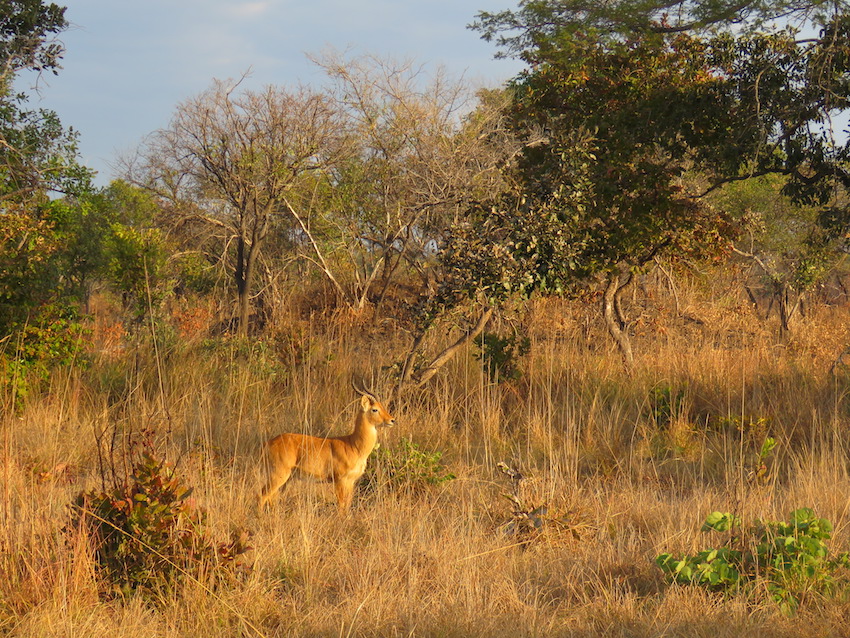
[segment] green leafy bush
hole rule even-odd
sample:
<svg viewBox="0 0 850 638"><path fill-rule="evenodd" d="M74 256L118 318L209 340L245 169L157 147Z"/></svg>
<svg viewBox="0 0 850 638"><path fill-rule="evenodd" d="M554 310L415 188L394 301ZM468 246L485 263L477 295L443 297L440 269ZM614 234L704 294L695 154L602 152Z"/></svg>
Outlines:
<svg viewBox="0 0 850 638"><path fill-rule="evenodd" d="M44 304L28 321L11 324L11 338L4 344L6 352L0 352L0 382L15 398L18 403L27 397L38 385L49 377L51 368L73 364L82 367L88 362L81 352L83 341L90 332L83 324L75 308L59 304Z"/></svg>
<svg viewBox="0 0 850 638"><path fill-rule="evenodd" d="M676 390L669 384L665 383L652 389L649 398L649 404L650 416L659 427L667 427L677 418L683 415L685 411L685 391L682 387Z"/></svg>
<svg viewBox="0 0 850 638"><path fill-rule="evenodd" d="M175 268L178 279L182 287L187 291L203 295L211 293L214 289L217 281L216 270L200 252L185 252L175 259Z"/></svg>
<svg viewBox="0 0 850 638"><path fill-rule="evenodd" d="M227 543L215 543L205 532L205 512L196 506L190 498L192 489L181 482L172 469L146 452L133 467L133 473L129 480L107 491L92 490L78 494L72 506L72 520L65 530L71 533L79 531L88 536L99 572L116 592L126 595L136 591L155 592L172 585L185 575L196 579L203 573L221 573L222 569L241 567L240 558L248 549L246 532L239 532Z"/></svg>
<svg viewBox="0 0 850 638"><path fill-rule="evenodd" d="M475 355L477 359L485 363L491 379L500 380L515 381L521 377L522 373L518 366L518 360L530 350L530 339L516 335L505 337L500 337L494 333L484 332L476 337L473 341L480 351Z"/></svg>
<svg viewBox="0 0 850 638"><path fill-rule="evenodd" d="M743 591L754 594L764 590L778 604L784 613L791 614L811 595L833 596L844 584L839 572L850 565L850 559L846 552L830 558L826 543L831 537L832 525L827 519L817 518L811 508L801 508L790 513L790 522L758 521L742 530L740 518L733 514L714 512L708 516L702 528L702 532L717 532L729 534L728 542L717 548L709 548L691 556L677 557L669 553L659 555L655 562L672 581L683 584L701 586L711 590L731 594Z"/></svg>
<svg viewBox="0 0 850 638"><path fill-rule="evenodd" d="M133 309L137 317L145 316L149 309L149 304L156 306L162 301L168 288L165 284L166 276L167 250L164 236L160 230L155 228L136 228L119 224L113 224L108 242L108 251L109 259L107 270L112 283L124 296L125 305Z"/></svg>
<svg viewBox="0 0 850 638"><path fill-rule="evenodd" d="M442 453L438 451L424 451L411 441L403 438L396 447L379 446L373 454L366 472L359 484L360 489L368 494L374 492L379 485L388 485L392 489L398 491L421 492L456 478L442 463Z"/></svg>

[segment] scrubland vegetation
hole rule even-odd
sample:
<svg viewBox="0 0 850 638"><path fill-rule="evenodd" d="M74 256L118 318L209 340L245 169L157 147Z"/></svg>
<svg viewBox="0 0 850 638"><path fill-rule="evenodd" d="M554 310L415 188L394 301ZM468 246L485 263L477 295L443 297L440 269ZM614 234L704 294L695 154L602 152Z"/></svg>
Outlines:
<svg viewBox="0 0 850 638"><path fill-rule="evenodd" d="M463 351L427 388L399 396L392 406L399 424L384 437L350 515L339 516L330 487L293 482L268 515L255 512L259 442L286 428L319 434L347 432L353 413L349 374L378 369L405 355L395 325L351 318L346 311L297 319L298 297L284 307L293 317L268 336L251 341L205 336L204 326L182 335L176 323L165 323L155 336L145 325L114 343L121 330L100 298L91 342L77 354L87 365L60 370L17 406L8 394L3 426L2 627L11 635L503 635L841 635L848 611L846 574L839 569L837 591L829 594L810 588L796 613L787 616L762 588L726 594L669 583L653 561L661 552L694 553L717 542L699 530L710 511L729 511L745 519L786 520L790 511L807 506L835 525L831 551L848 548L847 368L833 364L847 340L847 303L813 304L793 335L779 342L776 321L759 318L729 271L677 277L679 312L664 278L645 278L653 304L636 308L636 365L629 374L595 321L595 308L551 300L537 300L528 310L492 327L494 333L528 338L527 353L511 362L517 373L509 381L494 377L475 345ZM124 596L97 566L89 539L71 524L76 495L122 476L144 449L173 464L181 482L194 488L191 507L206 511L205 532L213 542L227 544L240 529L249 532L250 551L238 557L239 567L217 567L222 558L203 554L204 566L185 575ZM392 454L410 459L412 448L426 458L388 476L384 460ZM776 438L777 446L760 467L759 451L766 437ZM499 462L522 474L519 481L498 470Z"/></svg>
<svg viewBox="0 0 850 638"><path fill-rule="evenodd" d="M476 92L445 74L428 75L409 63L330 53L314 60L327 77L316 87L250 89L220 81L175 107L172 123L146 138L109 186L100 188L78 158L76 133L11 89L17 73L59 69L65 9L36 0L0 1L0 548L0 633L17 636L404 636L747 636L846 635L850 604L850 350L848 286L850 147L834 126L850 103L850 15L844 2L710 2L648 3L521 2L515 11L480 13L472 28L529 67L503 87ZM358 403L352 381L381 395L398 424L381 435L348 513L339 513L329 486L293 482L266 513L257 511L264 440L285 431L323 436L349 433Z"/></svg>

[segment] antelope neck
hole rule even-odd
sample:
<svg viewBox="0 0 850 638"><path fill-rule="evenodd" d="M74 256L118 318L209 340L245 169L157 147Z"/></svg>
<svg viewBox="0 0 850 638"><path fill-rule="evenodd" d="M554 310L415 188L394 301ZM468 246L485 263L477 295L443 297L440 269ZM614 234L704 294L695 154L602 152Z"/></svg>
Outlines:
<svg viewBox="0 0 850 638"><path fill-rule="evenodd" d="M377 436L377 430L375 426L367 422L366 413L360 413L357 417L353 431L348 437L353 446L362 452L369 452L374 446Z"/></svg>

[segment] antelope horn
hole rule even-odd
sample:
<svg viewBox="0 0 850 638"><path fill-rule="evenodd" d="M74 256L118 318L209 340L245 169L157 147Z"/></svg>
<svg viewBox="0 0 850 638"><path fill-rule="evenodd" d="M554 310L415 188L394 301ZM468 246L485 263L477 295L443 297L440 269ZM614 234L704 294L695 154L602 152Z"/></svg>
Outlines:
<svg viewBox="0 0 850 638"><path fill-rule="evenodd" d="M378 399L374 393L368 390L363 387L359 387L356 383L352 377L351 384L356 393L369 396L372 400L377 401Z"/></svg>

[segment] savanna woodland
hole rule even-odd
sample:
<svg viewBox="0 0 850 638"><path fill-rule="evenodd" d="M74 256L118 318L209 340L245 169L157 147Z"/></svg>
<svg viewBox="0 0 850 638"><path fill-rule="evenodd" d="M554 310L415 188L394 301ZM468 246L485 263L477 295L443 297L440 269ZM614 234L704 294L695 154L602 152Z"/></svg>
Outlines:
<svg viewBox="0 0 850 638"><path fill-rule="evenodd" d="M464 80L375 56L332 52L312 58L324 78L313 85L249 89L242 80L219 81L174 107L172 120L123 158L115 180L103 188L80 161L75 130L18 88L21 75L61 73L65 8L37 0L0 0L0 634L13 636L845 636L850 634L850 182L850 4L843 0L523 0L513 9L470 16L470 37L490 41L494 55L519 59L525 69L505 85L473 89ZM361 401L351 383L380 395L399 425L382 433L348 512L339 513L329 485L298 481L259 512L263 441L286 430L322 436L347 434Z"/></svg>

